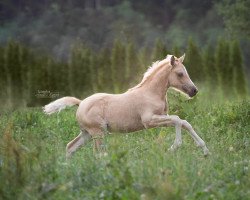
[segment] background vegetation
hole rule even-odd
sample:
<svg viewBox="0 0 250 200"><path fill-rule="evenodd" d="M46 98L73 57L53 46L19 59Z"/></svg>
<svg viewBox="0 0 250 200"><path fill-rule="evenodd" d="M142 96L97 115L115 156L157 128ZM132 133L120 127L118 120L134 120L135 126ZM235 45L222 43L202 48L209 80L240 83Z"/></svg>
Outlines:
<svg viewBox="0 0 250 200"><path fill-rule="evenodd" d="M101 49L98 53L94 52L83 44L79 43L74 46L71 51L70 59L66 62L59 61L51 57L36 54L19 43L11 41L4 47L1 48L0 54L1 66L0 64L1 76L1 106L12 108L27 106L34 106L43 105L56 98L63 96L75 96L83 99L85 97L95 92L123 92L134 85L139 82L147 68L152 60L162 59L173 50L177 56L180 56L180 51L178 46L170 47L165 46L160 40L156 40L155 47L151 50L145 48L138 51L132 42L126 43L116 40L111 49ZM221 92L223 97L246 97L248 93L242 55L238 41L236 40L228 42L223 39L218 40L216 47L209 46L203 49L199 48L194 41L190 38L187 47L185 64L191 77L194 81L207 86L209 93Z"/></svg>

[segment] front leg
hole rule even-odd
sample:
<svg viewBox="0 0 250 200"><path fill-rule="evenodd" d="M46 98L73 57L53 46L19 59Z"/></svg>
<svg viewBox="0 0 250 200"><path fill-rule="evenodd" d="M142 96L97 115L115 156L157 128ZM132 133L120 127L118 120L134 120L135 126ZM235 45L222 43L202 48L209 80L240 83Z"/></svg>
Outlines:
<svg viewBox="0 0 250 200"><path fill-rule="evenodd" d="M180 119L178 116L160 115L153 115L150 120L146 121L146 123L144 123L145 128L150 128L163 126L167 127L168 126L175 126L176 135L175 138L174 142L169 149L169 150L173 151L177 149L177 148L181 146L182 142L182 138L181 131L182 124Z"/></svg>
<svg viewBox="0 0 250 200"><path fill-rule="evenodd" d="M173 151L177 149L177 148L181 146L182 142L181 128L181 124L179 123L175 123L174 127L175 125L175 128L176 134L174 142L170 148L169 150Z"/></svg>
<svg viewBox="0 0 250 200"><path fill-rule="evenodd" d="M182 127L187 130L190 135L196 143L198 147L202 148L203 152L205 156L209 155L210 153L205 143L194 130L191 125L191 124L186 121L187 120L182 120Z"/></svg>
<svg viewBox="0 0 250 200"><path fill-rule="evenodd" d="M185 120L181 120L178 116L172 115L153 115L149 120L145 120L144 123L145 128L150 128L155 127L166 126L164 127L171 126L175 126L176 128L176 138L174 143L171 148L175 149L176 148L181 145L181 127L182 127L187 130L198 146L202 148L205 156L209 154L209 150L207 148L205 143L198 135L194 130L190 124Z"/></svg>

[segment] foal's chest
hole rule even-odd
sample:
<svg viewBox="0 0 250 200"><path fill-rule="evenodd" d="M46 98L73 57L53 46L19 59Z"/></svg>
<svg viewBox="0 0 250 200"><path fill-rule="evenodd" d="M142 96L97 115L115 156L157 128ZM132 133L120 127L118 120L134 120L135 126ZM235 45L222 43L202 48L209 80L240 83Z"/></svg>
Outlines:
<svg viewBox="0 0 250 200"><path fill-rule="evenodd" d="M157 101L159 102L155 102L151 104L151 108L153 113L157 115L162 115L166 114L166 113L168 110L168 106L166 101Z"/></svg>
<svg viewBox="0 0 250 200"><path fill-rule="evenodd" d="M168 114L169 109L167 99L165 97L165 105L164 110L164 114Z"/></svg>

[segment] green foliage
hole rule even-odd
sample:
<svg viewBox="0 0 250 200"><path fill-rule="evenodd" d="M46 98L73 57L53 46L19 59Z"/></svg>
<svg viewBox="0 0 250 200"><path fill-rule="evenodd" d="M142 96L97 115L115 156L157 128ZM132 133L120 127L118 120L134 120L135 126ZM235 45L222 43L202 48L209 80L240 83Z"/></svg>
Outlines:
<svg viewBox="0 0 250 200"><path fill-rule="evenodd" d="M226 95L227 94L229 89L233 89L233 85L232 72L230 64L230 50L229 43L226 41L222 39L219 39L218 44L216 48L215 62L216 66L217 72L218 83L222 90L225 89L224 91L224 95Z"/></svg>
<svg viewBox="0 0 250 200"><path fill-rule="evenodd" d="M152 54L152 61L154 61L161 60L165 58L167 54L167 50L165 44L159 39L158 38L155 42L154 48Z"/></svg>
<svg viewBox="0 0 250 200"><path fill-rule="evenodd" d="M153 61L152 61L150 56L151 54L150 49L146 48L142 48L138 53L139 70L141 73L142 74L147 70L148 66L150 66L151 65ZM138 82L140 81L138 80L137 80ZM141 76L140 77L141 79Z"/></svg>
<svg viewBox="0 0 250 200"><path fill-rule="evenodd" d="M141 71L139 67L139 62L138 57L134 44L130 42L130 43L126 45L126 51L125 68L125 81L128 83L136 84L132 82L134 77L139 77L141 72ZM125 83L124 85L124 89L126 89L127 85ZM128 85L132 87L134 85Z"/></svg>
<svg viewBox="0 0 250 200"><path fill-rule="evenodd" d="M243 63L242 55L240 49L240 47L238 41L233 41L232 45L231 46L231 56L230 54L231 63L230 61L231 68L233 72L232 74L233 76L232 78L235 90L236 90L235 93L241 95L245 96L247 93L246 83L246 79L244 74Z"/></svg>
<svg viewBox="0 0 250 200"><path fill-rule="evenodd" d="M1 92L0 97L2 101L1 107L12 108L43 105L57 98L64 96L75 96L79 98L84 98L93 93L99 92L118 93L123 92L132 87L141 80L144 73L153 61L164 59L167 54L166 48L162 42L158 40L153 48L147 48L137 49L133 42L123 43L117 39L111 49L105 48L96 53L87 46L79 42L72 47L71 55L68 61L60 61L34 51L14 41L10 41L7 45L0 48L0 58L1 62L0 67L2 71L0 78L1 86L0 84ZM219 89L224 91L223 95L229 97L238 94L240 98L246 96L247 90L246 82L242 59L242 55L239 45L237 41L231 42L219 40L215 50L211 45L204 50L198 48L194 42L190 39L184 63L192 80L206 85L210 85L210 90L206 91L212 96ZM179 48L175 44L172 48L175 56L180 56Z"/></svg>
<svg viewBox="0 0 250 200"><path fill-rule="evenodd" d="M203 53L204 73L204 74L206 78L207 85L208 85L210 89L214 89L214 86L215 88L217 83L218 85L217 75L217 71L215 63L215 59L214 50L211 45L208 45Z"/></svg>
<svg viewBox="0 0 250 200"><path fill-rule="evenodd" d="M6 100L7 102L6 98L2 98L4 97L7 97L7 89L6 85L8 85L7 80L7 69L6 71L4 60L5 62L4 55L4 48L0 47L0 72L1 70L0 77L0 94L1 94L0 98L2 103L6 105Z"/></svg>
<svg viewBox="0 0 250 200"><path fill-rule="evenodd" d="M81 96L88 91L89 85L91 81L91 69L92 71L91 60L92 52L87 48L81 44L77 44L72 50L71 59L70 57L69 66L69 81L71 94L75 96Z"/></svg>
<svg viewBox="0 0 250 200"><path fill-rule="evenodd" d="M98 65L98 85L99 90L102 91L112 92L113 90L113 88L112 81L110 81L111 77L111 73L110 68L111 70L111 65L110 50L105 48L100 53L98 59L99 60Z"/></svg>
<svg viewBox="0 0 250 200"><path fill-rule="evenodd" d="M121 92L124 87L124 80L126 75L125 61L124 57L126 56L126 52L125 47L119 40L116 40L114 43L111 54L111 74L112 82L114 83L118 83L113 85L114 88L113 89L116 93Z"/></svg>
<svg viewBox="0 0 250 200"><path fill-rule="evenodd" d="M250 1L248 0L224 0L221 2L217 3L217 8L219 12L223 17L223 19L227 28L231 33L236 34L240 37L244 36L248 38L250 38L250 17L249 13L250 9Z"/></svg>
<svg viewBox="0 0 250 200"><path fill-rule="evenodd" d="M8 44L4 53L6 74L8 79L8 85L9 87L7 88L8 92L9 101L12 105L11 106L15 107L20 105L22 102L15 99L23 100L23 91L20 91L19 88L23 88L23 82L21 77L22 69L20 53L20 44L13 41L10 41Z"/></svg>
<svg viewBox="0 0 250 200"><path fill-rule="evenodd" d="M190 37L188 44L185 60L185 65L190 76L192 80L197 81L199 81L204 80L204 76L205 76L203 64L202 59L199 48L197 46L194 41Z"/></svg>
<svg viewBox="0 0 250 200"><path fill-rule="evenodd" d="M179 47L175 45L172 50L173 53L172 54L179 58L181 55L182 57Z"/></svg>

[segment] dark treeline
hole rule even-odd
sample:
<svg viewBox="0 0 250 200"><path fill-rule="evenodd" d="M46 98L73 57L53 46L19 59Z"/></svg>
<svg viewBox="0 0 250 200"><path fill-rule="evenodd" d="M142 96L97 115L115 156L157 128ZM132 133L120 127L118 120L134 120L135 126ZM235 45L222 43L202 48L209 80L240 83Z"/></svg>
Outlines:
<svg viewBox="0 0 250 200"><path fill-rule="evenodd" d="M97 53L80 42L73 46L71 52L69 60L66 62L59 61L48 56L39 54L15 41L9 41L7 45L0 48L0 84L1 106L13 108L23 106L33 106L42 105L52 100L62 96L75 96L79 98L83 98L95 92L123 92L140 81L148 66L154 61L165 58L168 53L174 52L176 56L180 56L183 51L177 46L169 47L159 40L156 40L154 47L150 49L145 48L138 50L132 42L124 43L118 40L115 40L111 49L102 49ZM189 39L188 45L186 51L186 58L184 63L193 81L198 82L209 87L211 93L219 91L225 96L236 95L241 96L245 96L247 92L246 81L244 73L242 57L238 41L226 41L222 39L218 40L216 47L208 46L201 50L192 39Z"/></svg>
<svg viewBox="0 0 250 200"><path fill-rule="evenodd" d="M195 0L148 0L144 1L124 0L83 0L79 1L53 0L28 1L24 0L1 0L0 5L0 43L4 44L11 38L37 49L41 49L52 54L57 57L67 59L70 51L70 45L78 40L84 41L89 47L95 51L101 48L111 48L115 37L125 42L132 41L137 45L141 47L146 46L151 47L154 43L155 38L160 38L165 42L185 47L189 34L201 45L211 41L216 42L216 36L223 34L223 22L222 17L219 17L216 9L215 2L208 0L203 1Z"/></svg>

